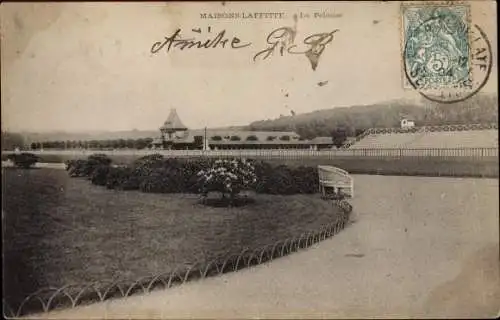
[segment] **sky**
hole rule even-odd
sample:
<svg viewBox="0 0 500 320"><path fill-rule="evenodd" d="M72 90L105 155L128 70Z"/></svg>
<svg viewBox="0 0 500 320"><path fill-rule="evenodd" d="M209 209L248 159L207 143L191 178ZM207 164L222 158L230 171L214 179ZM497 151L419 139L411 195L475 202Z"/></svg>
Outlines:
<svg viewBox="0 0 500 320"><path fill-rule="evenodd" d="M403 89L400 2L362 2L226 3L76 3L1 3L1 94L2 130L24 131L151 130L159 128L174 107L186 126L192 128L244 125L257 120L277 118L280 114L303 113L335 107L376 103L398 99L422 101L415 90ZM274 28L296 27L298 45L308 35L337 30L331 43L327 45L314 71L305 55L275 55L266 60L253 62L254 53L266 48L266 37ZM214 49L165 50L151 54L151 45L173 34L178 27L183 38L209 39L224 29L228 38L238 37L242 44L250 42L251 46L241 49L220 48ZM476 1L471 4L471 17L487 33L493 48L497 47L495 3ZM283 19L200 19L200 13L222 13L283 12ZM496 65L483 91L496 93L497 83ZM328 13L330 18L293 18L301 14ZM200 28L201 34L191 32L192 28ZM494 48L493 57L496 64L497 54Z"/></svg>

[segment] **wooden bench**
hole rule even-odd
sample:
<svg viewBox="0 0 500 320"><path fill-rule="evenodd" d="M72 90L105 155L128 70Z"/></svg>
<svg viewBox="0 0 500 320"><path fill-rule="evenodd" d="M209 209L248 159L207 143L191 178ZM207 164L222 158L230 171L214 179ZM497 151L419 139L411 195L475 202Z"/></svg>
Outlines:
<svg viewBox="0 0 500 320"><path fill-rule="evenodd" d="M334 194L340 194L342 193L348 197L353 198L354 196L354 183L353 179L348 172L342 169L336 167L323 165L318 165L319 183L319 190L323 197L327 197L326 188L333 188Z"/></svg>

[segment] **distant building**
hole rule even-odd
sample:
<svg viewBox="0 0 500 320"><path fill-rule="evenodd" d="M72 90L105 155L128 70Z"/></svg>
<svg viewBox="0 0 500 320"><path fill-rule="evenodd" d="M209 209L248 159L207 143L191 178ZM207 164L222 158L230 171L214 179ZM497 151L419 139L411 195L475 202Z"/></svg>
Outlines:
<svg viewBox="0 0 500 320"><path fill-rule="evenodd" d="M402 119L401 122L401 128L411 128L415 126L415 125L414 121L406 119Z"/></svg>
<svg viewBox="0 0 500 320"><path fill-rule="evenodd" d="M160 128L161 136L153 139L153 148L160 149L202 149L206 150L239 149L315 149L330 148L334 145L331 137L320 137L310 140L302 139L296 132L290 131L252 131L229 129L198 129L192 130L187 128L180 119L175 109L172 109L167 119Z"/></svg>

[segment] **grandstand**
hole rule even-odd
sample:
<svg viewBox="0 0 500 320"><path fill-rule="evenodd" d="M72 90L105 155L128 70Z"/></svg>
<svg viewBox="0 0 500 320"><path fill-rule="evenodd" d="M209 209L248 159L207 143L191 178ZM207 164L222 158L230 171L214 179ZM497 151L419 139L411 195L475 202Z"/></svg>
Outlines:
<svg viewBox="0 0 500 320"><path fill-rule="evenodd" d="M465 125L422 127L416 127L409 129L399 128L377 129L369 129L345 147L351 149L429 149L452 148L498 148L498 124L489 124L487 125Z"/></svg>

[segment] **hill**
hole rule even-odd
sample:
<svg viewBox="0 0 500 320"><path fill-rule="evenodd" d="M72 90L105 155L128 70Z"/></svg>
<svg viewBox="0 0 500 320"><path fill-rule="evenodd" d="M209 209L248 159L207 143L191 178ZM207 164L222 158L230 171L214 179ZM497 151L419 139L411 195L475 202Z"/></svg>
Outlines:
<svg viewBox="0 0 500 320"><path fill-rule="evenodd" d="M369 128L384 127L399 127L401 118L405 117L415 121L416 126L436 125L498 122L498 100L496 95L490 94L479 94L463 102L448 104L440 104L424 100L419 104L398 100L384 103L360 106L340 107L291 116L282 117L277 119L252 122L246 129L251 130L282 131L292 130L306 138L312 138L318 136L330 136L333 131L339 128L344 128L349 136L354 136Z"/></svg>

